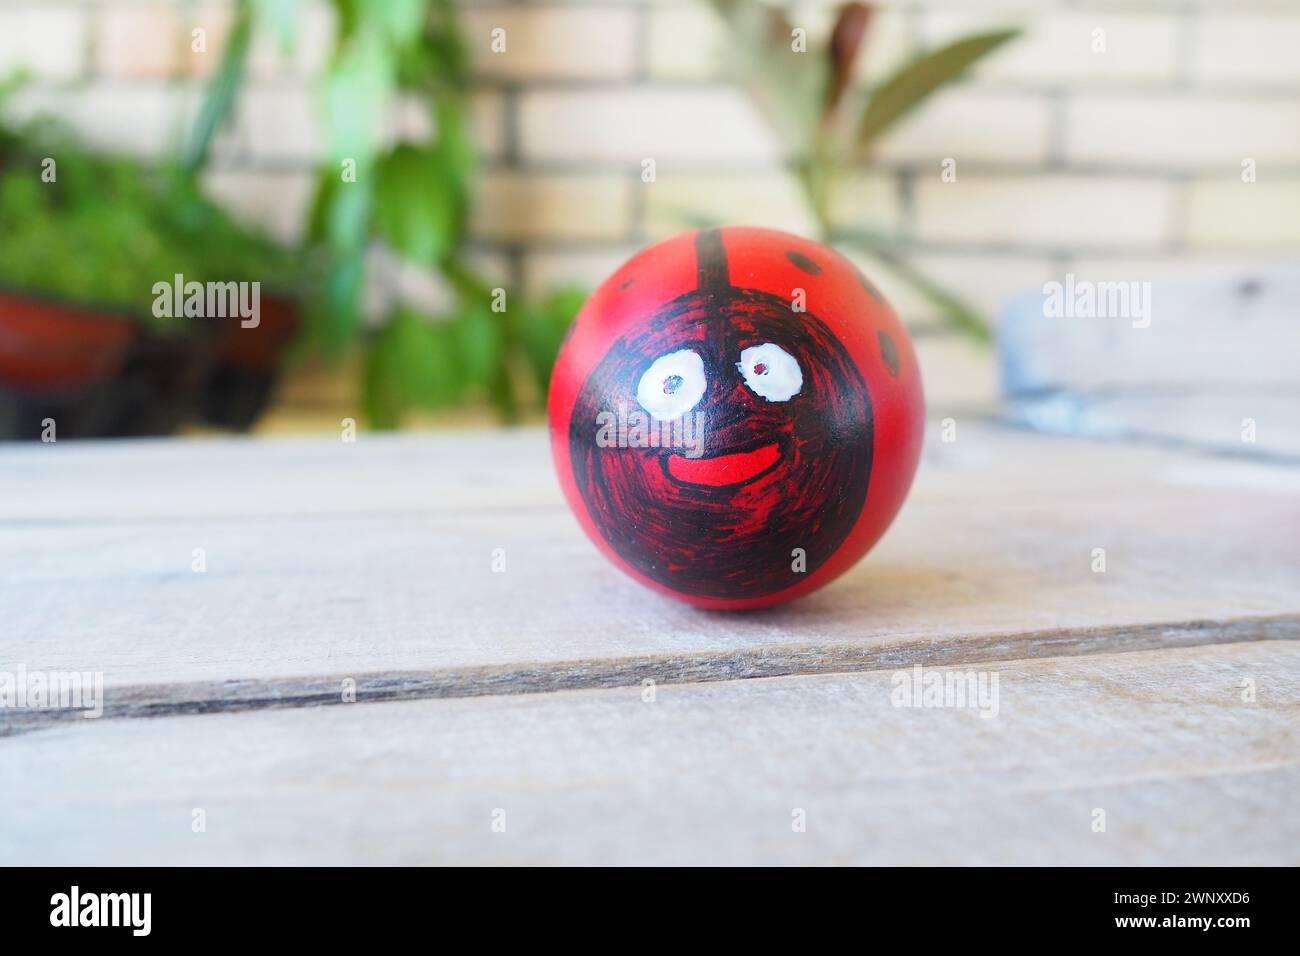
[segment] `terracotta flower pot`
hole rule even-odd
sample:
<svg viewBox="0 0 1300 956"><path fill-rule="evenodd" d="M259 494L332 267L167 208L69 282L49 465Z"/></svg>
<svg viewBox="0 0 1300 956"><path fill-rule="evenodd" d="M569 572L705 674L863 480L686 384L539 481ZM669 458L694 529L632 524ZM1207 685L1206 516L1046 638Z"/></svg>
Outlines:
<svg viewBox="0 0 1300 956"><path fill-rule="evenodd" d="M296 336L301 323L299 307L292 299L266 294L261 300L260 321L256 327L244 328L236 321L223 321L216 345L216 358L202 392L198 412L203 421L219 426L241 430L249 428L269 405L284 357Z"/></svg>
<svg viewBox="0 0 1300 956"><path fill-rule="evenodd" d="M125 311L70 304L20 291L0 289L0 438L36 439L42 436L47 418L55 420L57 438L166 435L193 417L232 429L247 429L268 405L282 360L298 331L301 316L295 301L272 295L262 299L259 325L245 329L237 318L219 319L193 318L191 331L164 335Z"/></svg>
<svg viewBox="0 0 1300 956"><path fill-rule="evenodd" d="M162 336L125 311L70 304L15 290L0 290L0 438L35 439L46 433L46 420L53 420L58 439L170 434L192 412L214 357L211 334Z"/></svg>

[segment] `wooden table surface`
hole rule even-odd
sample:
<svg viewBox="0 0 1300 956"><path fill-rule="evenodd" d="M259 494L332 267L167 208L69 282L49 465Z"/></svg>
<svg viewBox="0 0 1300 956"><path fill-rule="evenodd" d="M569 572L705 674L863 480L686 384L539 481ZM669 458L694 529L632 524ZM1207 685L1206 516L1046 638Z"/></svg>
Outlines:
<svg viewBox="0 0 1300 956"><path fill-rule="evenodd" d="M743 615L700 612L650 593L609 566L585 539L559 497L542 431L317 439L149 441L18 446L0 449L0 672L102 671L105 714L96 721L70 710L0 707L0 863L1300 863L1300 469L1276 463L1044 438L975 422L959 422L956 442L929 444L915 490L892 530L869 557L827 589L785 608ZM897 706L914 669L996 685L995 706Z"/></svg>

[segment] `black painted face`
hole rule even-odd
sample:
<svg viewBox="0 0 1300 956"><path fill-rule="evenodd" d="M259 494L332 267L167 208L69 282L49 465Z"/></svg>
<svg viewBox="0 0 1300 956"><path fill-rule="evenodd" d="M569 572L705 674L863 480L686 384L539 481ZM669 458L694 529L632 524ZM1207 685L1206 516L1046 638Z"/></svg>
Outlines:
<svg viewBox="0 0 1300 956"><path fill-rule="evenodd" d="M872 419L868 391L847 350L823 322L808 312L793 312L789 302L760 291L721 285L691 291L672 301L615 344L585 382L572 414L569 441L575 482L600 533L625 561L644 575L681 593L720 598L745 598L785 589L824 563L844 541L864 506L871 469ZM698 449L678 447L610 447L598 440L599 421L647 415L647 408L679 422L678 436L702 437Z"/></svg>

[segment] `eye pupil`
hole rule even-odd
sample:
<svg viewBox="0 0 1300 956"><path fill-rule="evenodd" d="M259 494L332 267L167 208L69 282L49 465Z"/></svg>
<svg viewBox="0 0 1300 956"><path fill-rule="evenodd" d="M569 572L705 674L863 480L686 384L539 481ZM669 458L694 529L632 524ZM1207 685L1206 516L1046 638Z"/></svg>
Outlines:
<svg viewBox="0 0 1300 956"><path fill-rule="evenodd" d="M684 381L682 376L673 374L665 378L663 384L663 393L669 395L674 394L680 388Z"/></svg>
<svg viewBox="0 0 1300 956"><path fill-rule="evenodd" d="M785 402L797 395L803 387L803 374L798 362L789 352L774 343L768 342L742 349L736 366L747 388L761 398L769 402Z"/></svg>

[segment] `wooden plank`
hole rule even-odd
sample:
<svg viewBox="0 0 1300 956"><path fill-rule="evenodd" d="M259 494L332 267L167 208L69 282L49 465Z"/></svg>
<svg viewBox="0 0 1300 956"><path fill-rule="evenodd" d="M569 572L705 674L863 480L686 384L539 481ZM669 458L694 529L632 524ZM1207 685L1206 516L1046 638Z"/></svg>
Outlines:
<svg viewBox="0 0 1300 956"><path fill-rule="evenodd" d="M896 680L890 671L655 687L652 701L642 688L264 711L144 720L83 720L0 741L0 861L7 864L464 863L1300 864L1300 644L1260 642L1179 650L998 664L997 709L895 707ZM196 807L206 812L204 833L191 830ZM505 833L491 831L497 809L505 811ZM806 832L792 829L796 810L806 814ZM1105 832L1093 832L1097 809L1105 810ZM1246 681L1253 682L1254 700L1242 699Z"/></svg>
<svg viewBox="0 0 1300 956"><path fill-rule="evenodd" d="M150 521L339 515L373 516L562 511L564 507L554 476L544 430L532 427L479 432L362 434L354 444L332 439L269 439L225 438L0 445L0 525L56 526L76 522L110 524L138 518ZM943 422L930 422L924 460L911 500L969 504L973 499L1012 497L1040 502L1065 493L1104 496L1168 486L1216 486L1264 494L1280 502L1300 496L1300 474L1293 468L1246 460L1195 458L1174 450L1061 439L1007 429L972 418L954 422L956 441L939 441Z"/></svg>
<svg viewBox="0 0 1300 956"><path fill-rule="evenodd" d="M749 616L702 613L652 594L611 568L586 541L558 497L538 432L462 440L397 438L334 446L316 442L133 443L5 452L0 481L0 668L103 671L113 707L193 710L242 701L291 702L329 696L346 676L389 696L453 696L617 684L646 675L670 682L888 667L914 662L958 662L1300 636L1300 492L1296 472L1262 465L1048 440L964 425L956 445L932 445L914 497L877 551L834 585L795 605ZM193 548L205 548L207 572L191 572ZM492 549L506 549L506 573L491 571ZM1108 552L1105 574L1091 571L1096 547ZM14 715L0 713L0 733L20 729Z"/></svg>

